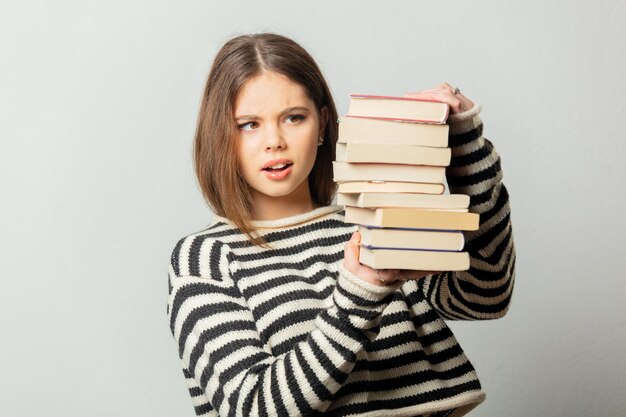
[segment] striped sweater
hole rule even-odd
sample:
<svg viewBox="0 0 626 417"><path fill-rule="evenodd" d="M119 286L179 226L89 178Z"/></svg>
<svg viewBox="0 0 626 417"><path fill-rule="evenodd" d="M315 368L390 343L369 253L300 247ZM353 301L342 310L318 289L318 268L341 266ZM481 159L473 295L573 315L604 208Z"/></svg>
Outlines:
<svg viewBox="0 0 626 417"><path fill-rule="evenodd" d="M383 287L366 282L343 268L343 250L356 226L344 222L343 206L332 205L287 218L254 222L273 248L253 247L230 221L217 215L205 229L180 239L174 247L169 268L169 291L167 310L171 332L176 342L196 416L463 416L486 398L474 369L444 320L476 320L500 318L508 311L514 280L515 255L507 190L501 181L500 159L490 141L482 136L483 125L479 117L480 106L476 105L470 111L449 117L452 160L446 174L450 192L470 195L470 211L480 213L480 230L466 233L465 249L470 255L470 270L461 272L446 272Z"/></svg>

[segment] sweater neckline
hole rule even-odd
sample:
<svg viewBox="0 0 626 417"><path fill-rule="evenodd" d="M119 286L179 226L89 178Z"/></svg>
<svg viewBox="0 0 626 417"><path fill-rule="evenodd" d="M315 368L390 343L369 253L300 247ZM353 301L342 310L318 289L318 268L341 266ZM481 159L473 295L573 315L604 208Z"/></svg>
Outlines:
<svg viewBox="0 0 626 417"><path fill-rule="evenodd" d="M344 209L344 205L330 205L319 207L307 212L291 216L270 220L252 220L251 223L255 228L262 229L270 229L281 228L305 223L320 217L330 214L338 212ZM230 220L224 217L214 214L213 216L213 220L229 224L235 226Z"/></svg>

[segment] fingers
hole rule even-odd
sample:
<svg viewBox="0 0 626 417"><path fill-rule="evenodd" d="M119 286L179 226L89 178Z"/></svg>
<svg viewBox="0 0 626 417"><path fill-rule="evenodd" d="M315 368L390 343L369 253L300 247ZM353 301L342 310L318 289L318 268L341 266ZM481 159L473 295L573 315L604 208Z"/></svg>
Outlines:
<svg viewBox="0 0 626 417"><path fill-rule="evenodd" d="M455 87L446 82L444 82L435 87L417 92L406 93L403 97L411 98L442 101L445 102L450 106L451 114L460 113L469 110L473 107L474 103L459 91L455 94Z"/></svg>
<svg viewBox="0 0 626 417"><path fill-rule="evenodd" d="M442 82L438 87L441 88L448 90L450 93L455 94L455 87L446 82Z"/></svg>
<svg viewBox="0 0 626 417"><path fill-rule="evenodd" d="M428 275L436 273L435 271L421 271L393 269L373 269L364 265L359 262L360 241L361 237L359 232L355 231L351 236L350 240L344 245L344 266L354 274L370 282L374 283L387 285L398 280L405 281L411 279L416 280Z"/></svg>
<svg viewBox="0 0 626 417"><path fill-rule="evenodd" d="M440 84L435 87L417 92L410 92L405 95L405 96L409 96L417 94L428 93L445 93L454 94L454 87L449 84L445 82Z"/></svg>
<svg viewBox="0 0 626 417"><path fill-rule="evenodd" d="M433 99L435 91L431 90L422 90L424 91L416 92L412 92L406 93L405 92L404 97L408 98L425 99Z"/></svg>
<svg viewBox="0 0 626 417"><path fill-rule="evenodd" d="M345 244L344 249L344 265L348 270L352 271L356 271L360 265L359 260L359 254L360 232L354 232L351 237L349 241Z"/></svg>
<svg viewBox="0 0 626 417"><path fill-rule="evenodd" d="M452 114L460 113L469 110L473 107L474 103L460 93L454 94L448 91L438 90L440 91L433 91L414 93L409 93L405 94L405 97L412 98L441 101L447 103L449 106Z"/></svg>

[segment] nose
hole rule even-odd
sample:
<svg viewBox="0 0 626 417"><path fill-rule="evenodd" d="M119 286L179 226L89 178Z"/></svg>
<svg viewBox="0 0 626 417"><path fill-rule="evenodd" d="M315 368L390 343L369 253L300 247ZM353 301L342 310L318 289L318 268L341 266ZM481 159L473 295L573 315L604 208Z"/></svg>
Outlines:
<svg viewBox="0 0 626 417"><path fill-rule="evenodd" d="M279 129L269 129L266 134L265 141L265 147L266 151L273 151L279 149L283 150L286 146L286 143L284 139L283 134Z"/></svg>

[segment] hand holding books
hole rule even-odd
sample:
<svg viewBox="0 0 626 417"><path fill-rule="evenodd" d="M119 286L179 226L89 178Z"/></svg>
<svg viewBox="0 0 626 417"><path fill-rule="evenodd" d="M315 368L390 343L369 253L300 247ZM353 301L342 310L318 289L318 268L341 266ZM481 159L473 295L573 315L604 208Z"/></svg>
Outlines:
<svg viewBox="0 0 626 417"><path fill-rule="evenodd" d="M410 279L418 279L430 274L434 273L434 271L417 271L413 270L409 271L397 269L381 269L377 270L364 265L359 262L359 247L361 238L359 232L354 232L349 240L346 244L344 250L344 267L353 274L374 285L381 286L389 285L399 280L404 281Z"/></svg>
<svg viewBox="0 0 626 417"><path fill-rule="evenodd" d="M463 95L458 88L453 87L449 84L445 82L435 87L418 92L408 93L403 96L409 98L436 100L446 102L450 107L450 113L455 114L470 110L475 104L468 98Z"/></svg>

